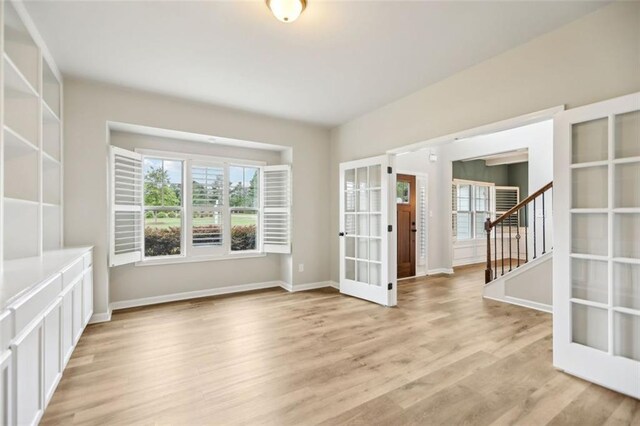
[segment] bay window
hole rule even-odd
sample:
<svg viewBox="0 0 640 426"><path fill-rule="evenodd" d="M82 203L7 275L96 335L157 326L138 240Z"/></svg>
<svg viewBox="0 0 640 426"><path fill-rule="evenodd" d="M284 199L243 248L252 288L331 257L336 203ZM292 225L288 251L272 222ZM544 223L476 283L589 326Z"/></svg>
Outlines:
<svg viewBox="0 0 640 426"><path fill-rule="evenodd" d="M139 261L154 263L201 260L268 253L290 253L290 166L267 166L260 162L145 150L135 153L112 147L120 156L111 155L111 197L112 221L111 243L113 247L122 242L141 240L140 244L133 244L129 252L139 251L138 255L114 249L109 253L111 266ZM124 155L139 160L142 166L131 177L131 185L124 187L117 183L129 177L117 175L122 167L114 163ZM140 191L143 195L140 206L116 204L123 196L122 191ZM127 227L121 226L122 220L117 221L124 213L141 216L142 220L129 222Z"/></svg>

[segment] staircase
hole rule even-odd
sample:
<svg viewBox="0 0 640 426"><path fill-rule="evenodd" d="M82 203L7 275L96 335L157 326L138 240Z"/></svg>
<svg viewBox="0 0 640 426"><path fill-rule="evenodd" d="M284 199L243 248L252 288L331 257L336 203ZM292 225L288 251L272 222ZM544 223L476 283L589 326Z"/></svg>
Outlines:
<svg viewBox="0 0 640 426"><path fill-rule="evenodd" d="M552 312L552 250L551 207L553 182L549 182L493 221L488 218L484 224L487 238L487 253L483 297L548 312Z"/></svg>

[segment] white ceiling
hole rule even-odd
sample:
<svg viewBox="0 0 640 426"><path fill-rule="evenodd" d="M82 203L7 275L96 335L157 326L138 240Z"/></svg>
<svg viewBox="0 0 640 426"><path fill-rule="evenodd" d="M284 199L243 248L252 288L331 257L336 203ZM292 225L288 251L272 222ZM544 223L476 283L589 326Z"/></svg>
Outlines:
<svg viewBox="0 0 640 426"><path fill-rule="evenodd" d="M397 1L332 1L308 0L308 8L294 24L283 24L271 16L263 1L72 1L28 1L27 8L47 43L62 73L231 107L330 126L340 124L453 74L558 27L602 6L602 2L586 1L411 2Z"/></svg>

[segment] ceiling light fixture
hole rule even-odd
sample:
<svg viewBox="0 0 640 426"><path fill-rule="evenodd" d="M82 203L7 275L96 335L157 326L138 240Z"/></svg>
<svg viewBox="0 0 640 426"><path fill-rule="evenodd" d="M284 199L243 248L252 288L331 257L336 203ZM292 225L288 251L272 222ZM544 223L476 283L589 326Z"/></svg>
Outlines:
<svg viewBox="0 0 640 426"><path fill-rule="evenodd" d="M267 5L275 17L280 21L286 23L290 23L296 20L304 10L306 7L306 0L266 0Z"/></svg>

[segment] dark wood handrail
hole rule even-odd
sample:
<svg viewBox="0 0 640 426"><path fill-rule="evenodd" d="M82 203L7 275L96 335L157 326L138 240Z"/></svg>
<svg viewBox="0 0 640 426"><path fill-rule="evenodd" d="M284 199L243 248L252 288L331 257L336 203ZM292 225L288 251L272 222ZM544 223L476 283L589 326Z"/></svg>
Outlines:
<svg viewBox="0 0 640 426"><path fill-rule="evenodd" d="M549 189L553 187L553 180L530 195L510 209L499 217L494 221L489 224L487 222L488 229L484 228L487 231L494 227L520 209L531 202L536 198Z"/></svg>

